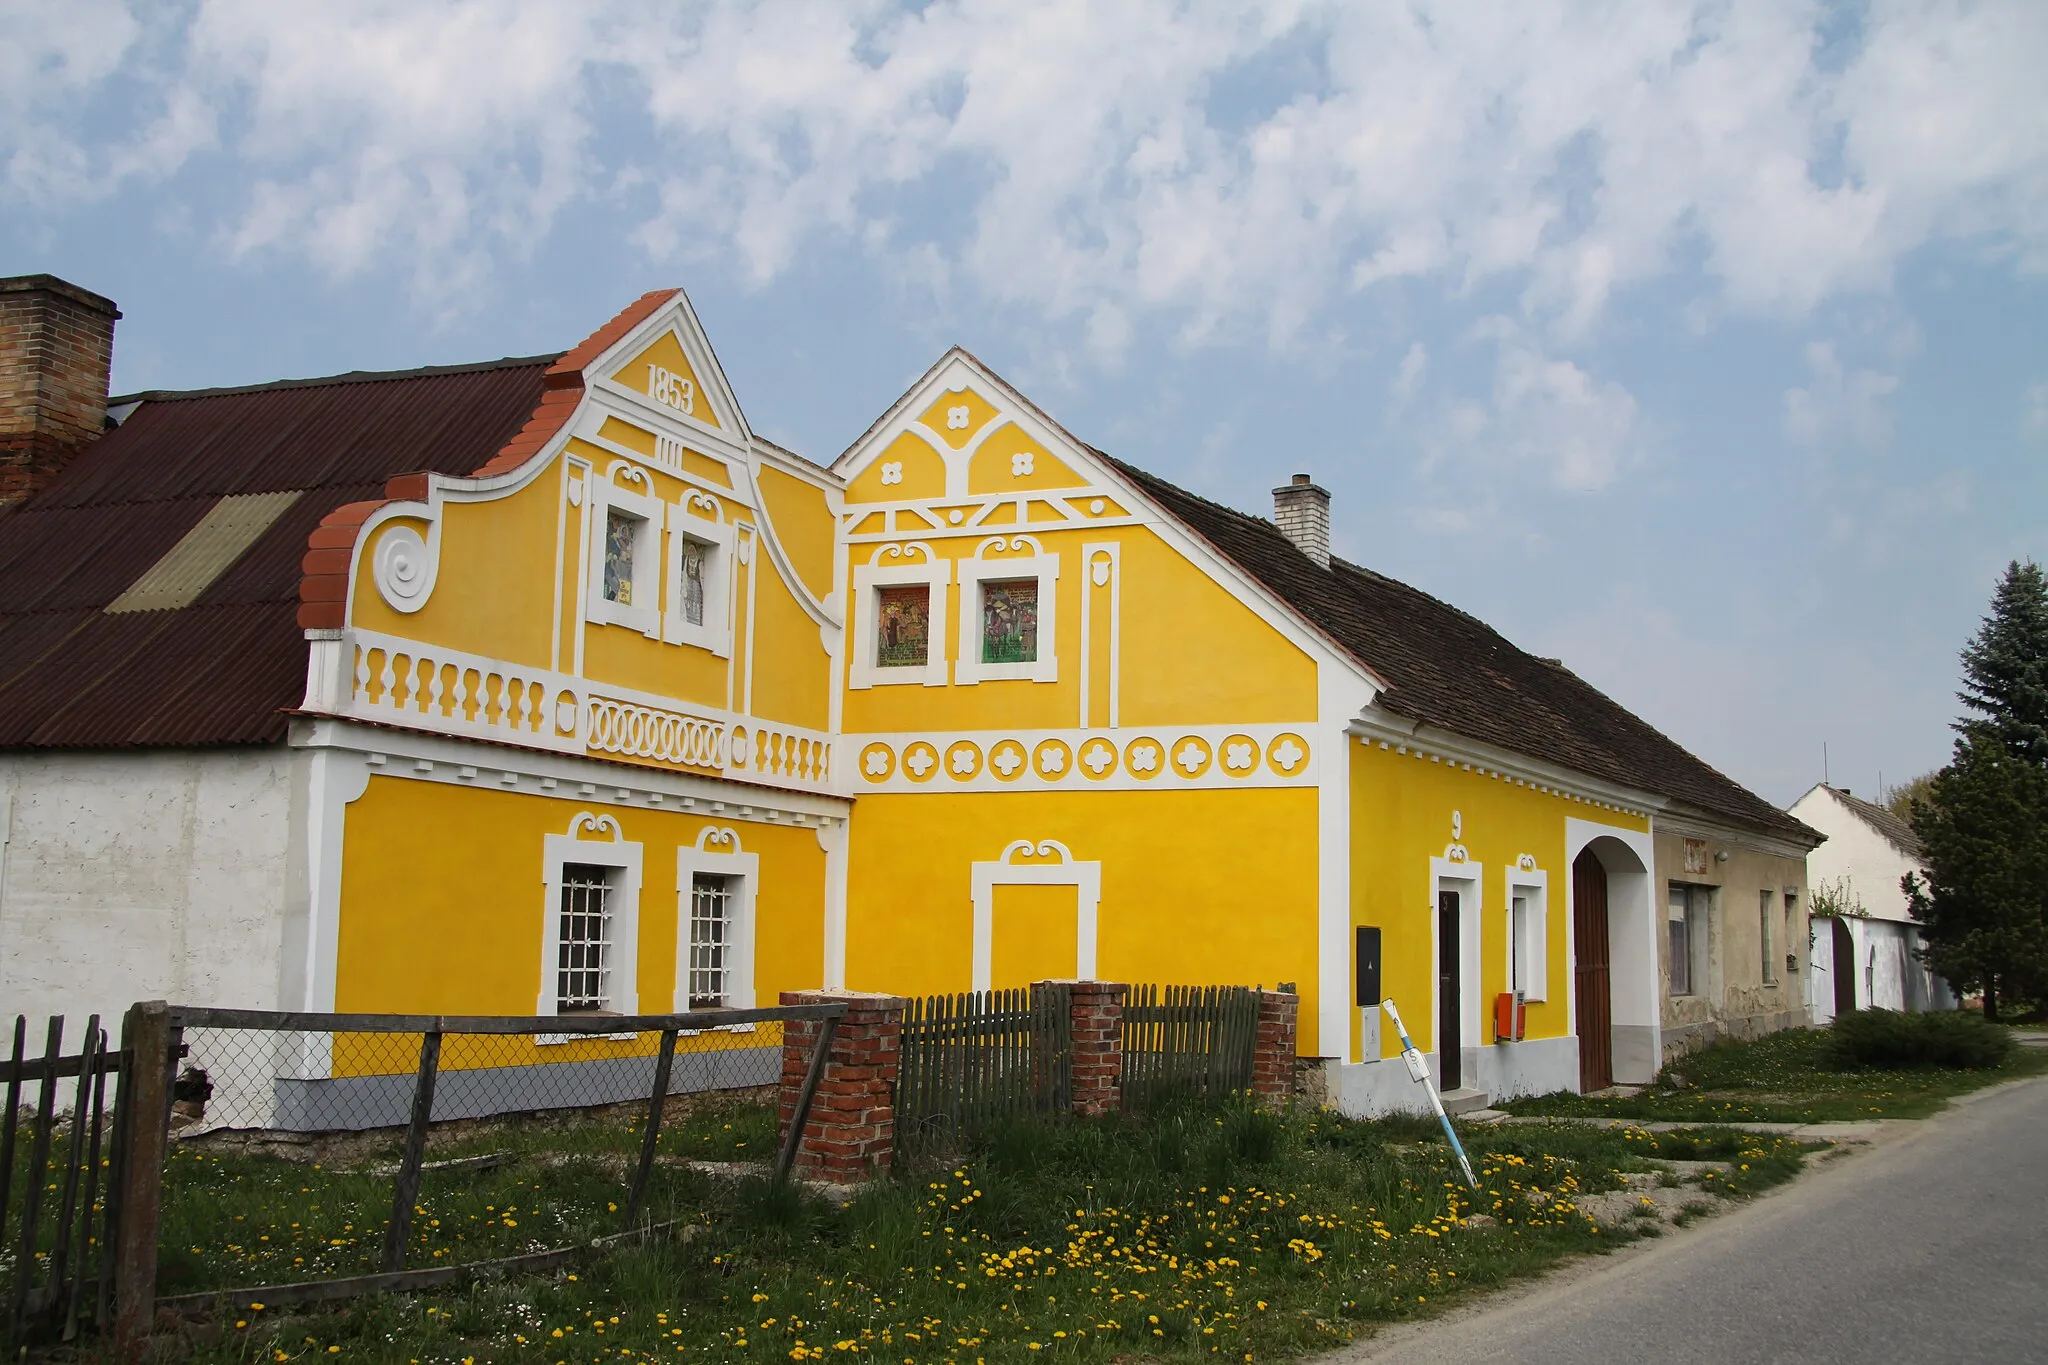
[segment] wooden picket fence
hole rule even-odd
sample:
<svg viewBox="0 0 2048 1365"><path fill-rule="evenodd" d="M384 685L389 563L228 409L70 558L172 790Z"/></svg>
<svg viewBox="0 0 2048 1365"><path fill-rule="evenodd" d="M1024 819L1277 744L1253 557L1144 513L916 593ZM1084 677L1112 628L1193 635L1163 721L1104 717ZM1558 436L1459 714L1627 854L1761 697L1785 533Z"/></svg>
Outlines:
<svg viewBox="0 0 2048 1365"><path fill-rule="evenodd" d="M1126 1110L1141 1111L1175 1095L1218 1096L1251 1088L1258 1017L1257 993L1245 987L1182 987L1133 984L1125 1000L1122 1018L1121 1104Z"/></svg>
<svg viewBox="0 0 2048 1365"><path fill-rule="evenodd" d="M1071 1105L1071 992L1063 985L931 996L911 999L904 1015L895 1106L895 1133L899 1152L922 1152L956 1142L1003 1119L1024 1114L1065 1112Z"/></svg>
<svg viewBox="0 0 2048 1365"><path fill-rule="evenodd" d="M42 1056L29 1055L27 1019L16 1016L10 1056L0 1068L5 1110L0 1116L0 1265L4 1265L5 1318L0 1323L0 1339L10 1356L24 1350L31 1339L73 1341L82 1325L106 1320L111 1277L107 1231L112 1182L103 1177L105 1159L113 1154L107 1107L109 1079L120 1074L120 1053L109 1051L107 1035L95 1014L87 1024L75 1054L64 1055L64 1017L48 1019Z"/></svg>

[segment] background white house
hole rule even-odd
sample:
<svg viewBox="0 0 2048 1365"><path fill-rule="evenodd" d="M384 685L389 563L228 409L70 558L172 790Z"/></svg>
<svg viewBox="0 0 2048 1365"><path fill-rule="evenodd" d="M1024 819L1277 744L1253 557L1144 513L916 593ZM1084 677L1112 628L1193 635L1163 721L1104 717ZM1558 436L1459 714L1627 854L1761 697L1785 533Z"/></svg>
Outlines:
<svg viewBox="0 0 2048 1365"><path fill-rule="evenodd" d="M1808 855L1808 882L1816 911L1827 899L1840 903L1848 912L1837 917L1815 916L1811 921L1810 1005L1815 1023L1826 1023L1843 1009L1872 1007L1913 1011L1954 1008L1957 1000L1945 981L1933 975L1913 954L1922 941L1900 882L1908 872L1926 874L1918 843L1909 824L1885 807L1856 797L1850 791L1819 783L1789 808L1789 813L1828 836L1827 841Z"/></svg>

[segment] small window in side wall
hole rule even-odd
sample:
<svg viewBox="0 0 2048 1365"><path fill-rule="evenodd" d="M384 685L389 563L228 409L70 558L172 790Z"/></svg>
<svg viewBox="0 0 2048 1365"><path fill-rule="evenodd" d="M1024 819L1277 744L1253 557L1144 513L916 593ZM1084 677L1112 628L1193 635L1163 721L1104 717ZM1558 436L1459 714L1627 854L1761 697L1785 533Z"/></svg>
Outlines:
<svg viewBox="0 0 2048 1365"><path fill-rule="evenodd" d="M602 592L605 600L623 607L634 606L635 569L641 543L645 539L646 520L614 506L607 511L604 551Z"/></svg>
<svg viewBox="0 0 2048 1365"><path fill-rule="evenodd" d="M1038 657L1038 579L986 580L982 581L981 662L985 664L1023 663L1035 662Z"/></svg>
<svg viewBox="0 0 2048 1365"><path fill-rule="evenodd" d="M712 547L702 541L687 537L681 537L683 618L687 624L702 627L705 623L707 570Z"/></svg>
<svg viewBox="0 0 2048 1365"><path fill-rule="evenodd" d="M1759 892L1759 913L1758 918L1761 962L1761 981L1766 984L1775 983L1776 973L1774 958L1775 948L1774 920L1777 912L1777 895L1768 888Z"/></svg>
<svg viewBox="0 0 2048 1365"><path fill-rule="evenodd" d="M1700 941L1705 932L1712 888L1673 882L1669 887L1668 914L1669 944L1668 972L1669 992L1674 995L1693 995L1700 986Z"/></svg>
<svg viewBox="0 0 2048 1365"><path fill-rule="evenodd" d="M875 663L878 668L925 666L930 662L930 587L923 582L881 586L876 589Z"/></svg>
<svg viewBox="0 0 2048 1365"><path fill-rule="evenodd" d="M599 865L566 863L561 870L555 1002L557 1014L607 1011L612 999L611 981L613 933L614 868Z"/></svg>

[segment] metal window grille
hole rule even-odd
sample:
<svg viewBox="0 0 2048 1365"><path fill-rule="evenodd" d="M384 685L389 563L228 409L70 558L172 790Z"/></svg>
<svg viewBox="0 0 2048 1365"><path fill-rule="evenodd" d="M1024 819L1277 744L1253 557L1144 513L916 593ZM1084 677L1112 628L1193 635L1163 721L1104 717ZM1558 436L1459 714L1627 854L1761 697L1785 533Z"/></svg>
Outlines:
<svg viewBox="0 0 2048 1365"><path fill-rule="evenodd" d="M983 583L982 642L982 663L1036 662L1037 657L1037 613L1039 584L1036 579Z"/></svg>
<svg viewBox="0 0 2048 1365"><path fill-rule="evenodd" d="M566 864L562 867L558 959L557 1012L562 1013L603 1010L608 1002L612 919L611 911L612 869L598 865Z"/></svg>
<svg viewBox="0 0 2048 1365"><path fill-rule="evenodd" d="M699 873L692 876L689 951L689 1003L692 1008L727 1005L730 1001L729 961L733 929L732 907L734 890L732 877Z"/></svg>
<svg viewBox="0 0 2048 1365"><path fill-rule="evenodd" d="M615 508L607 512L603 583L603 592L606 600L625 606L631 606L633 595L633 561L642 519Z"/></svg>
<svg viewBox="0 0 2048 1365"><path fill-rule="evenodd" d="M706 595L705 574L708 547L702 542L684 539L682 545L683 591L683 613L688 624L700 626L704 624Z"/></svg>
<svg viewBox="0 0 2048 1365"><path fill-rule="evenodd" d="M883 667L925 665L929 658L929 589L923 584L883 586L877 590L877 621L876 664Z"/></svg>

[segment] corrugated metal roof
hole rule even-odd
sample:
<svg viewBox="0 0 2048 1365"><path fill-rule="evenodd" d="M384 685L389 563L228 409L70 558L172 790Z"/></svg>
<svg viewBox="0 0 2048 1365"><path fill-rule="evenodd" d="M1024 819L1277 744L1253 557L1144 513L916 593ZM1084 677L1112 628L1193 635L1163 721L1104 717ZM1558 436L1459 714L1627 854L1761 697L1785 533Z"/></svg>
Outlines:
<svg viewBox="0 0 2048 1365"><path fill-rule="evenodd" d="M187 533L105 609L111 613L176 609L190 605L302 495L302 489L288 492L232 495L220 499Z"/></svg>
<svg viewBox="0 0 2048 1365"><path fill-rule="evenodd" d="M525 422L540 398L551 355L400 372L362 373L233 389L127 395L124 423L84 451L43 493L0 514L0 747L85 747L276 742L303 693L306 645L296 621L300 568L309 533L335 506L381 497L385 479L418 470L465 475L488 461ZM194 535L212 559L179 570L180 606L109 613L108 608ZM226 554L223 526L201 530L211 513L222 522L254 508L270 517L237 554Z"/></svg>

